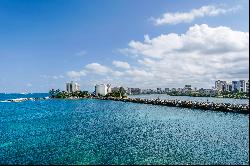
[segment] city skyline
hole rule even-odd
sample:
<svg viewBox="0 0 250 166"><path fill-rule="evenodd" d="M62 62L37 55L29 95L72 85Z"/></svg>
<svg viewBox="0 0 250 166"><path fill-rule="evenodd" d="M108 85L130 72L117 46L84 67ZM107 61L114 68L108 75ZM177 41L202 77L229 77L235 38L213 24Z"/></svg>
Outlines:
<svg viewBox="0 0 250 166"><path fill-rule="evenodd" d="M228 81L233 80L249 80L249 74L249 5L247 0L235 1L231 0L217 1L183 1L179 3L168 1L147 2L141 1L108 1L104 2L96 1L80 1L76 0L70 1L65 0L39 1L26 0L22 1L7 1L3 0L0 4L0 32L1 36L0 41L0 92L46 92L50 89L55 88L64 89L65 83L72 80L80 83L82 88L91 91L95 84L106 83L117 86L138 87L143 89L161 87L182 87L186 84L190 84L194 87L210 88L217 79Z"/></svg>
<svg viewBox="0 0 250 166"><path fill-rule="evenodd" d="M186 90L196 92L194 91L208 90L213 93L216 92L230 92L235 93L240 92L249 93L249 80L233 80L229 81L221 80L217 80L213 83L215 84L209 88L199 87L194 87L190 84L186 84L181 87L161 87L147 88L133 87L117 86L113 86L110 84L100 83L102 84L96 84L93 91L90 90L89 93L96 93L97 90L100 91L100 94L105 95L114 91L118 91L121 87L127 91L125 92L132 95L131 91L134 91L135 94L147 94L164 93L172 91L177 91L181 92L183 91L185 92ZM80 91L89 92L85 90L87 89L81 89L79 84L77 82L71 81L72 82L66 84L66 90L62 89L57 89L62 91L71 92ZM69 84L78 88L72 89L74 90L69 90Z"/></svg>

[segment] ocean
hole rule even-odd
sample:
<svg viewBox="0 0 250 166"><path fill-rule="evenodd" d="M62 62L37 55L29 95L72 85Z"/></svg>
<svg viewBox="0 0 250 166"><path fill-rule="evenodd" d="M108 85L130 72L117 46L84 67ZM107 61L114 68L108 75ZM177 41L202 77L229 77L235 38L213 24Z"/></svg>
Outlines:
<svg viewBox="0 0 250 166"><path fill-rule="evenodd" d="M48 99L50 100L28 101L15 103L11 102L0 102L0 164L69 164L73 165L86 164L200 164L249 164L249 115L238 114L234 113L227 113L183 108L120 102L107 100L85 99L74 100L60 99ZM49 94L0 94L0 101L16 98L25 97L45 97ZM246 100L238 100L233 99L229 102L244 102ZM226 103L229 99L224 99Z"/></svg>

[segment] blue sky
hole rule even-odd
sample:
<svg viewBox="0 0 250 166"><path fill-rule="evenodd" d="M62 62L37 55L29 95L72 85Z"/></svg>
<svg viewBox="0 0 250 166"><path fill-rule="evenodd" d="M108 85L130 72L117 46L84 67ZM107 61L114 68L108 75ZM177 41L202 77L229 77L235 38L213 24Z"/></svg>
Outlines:
<svg viewBox="0 0 250 166"><path fill-rule="evenodd" d="M240 79L248 79L248 66L249 45L249 24L248 19L249 5L247 0L204 1L196 0L174 1L158 0L154 1L138 0L110 0L104 1L93 0L0 0L0 92L46 92L52 88L64 89L65 82L76 79L81 85L81 89L92 91L95 83L110 83L115 86L119 85L133 87L150 88L163 87L182 87L187 83L200 87L211 87L214 81L219 78L227 80ZM192 40L192 34L199 33L205 33L197 37L199 42ZM210 48L205 52L200 50L204 45ZM166 13L172 16L164 18ZM189 52L182 53L188 47ZM157 24L157 19L161 21L161 24ZM176 34L172 38L170 34Z"/></svg>

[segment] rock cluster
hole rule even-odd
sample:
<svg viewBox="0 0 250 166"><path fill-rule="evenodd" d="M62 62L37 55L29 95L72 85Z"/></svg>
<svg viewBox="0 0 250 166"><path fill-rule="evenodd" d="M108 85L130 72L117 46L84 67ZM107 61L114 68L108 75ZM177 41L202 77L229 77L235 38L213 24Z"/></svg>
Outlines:
<svg viewBox="0 0 250 166"><path fill-rule="evenodd" d="M98 99L105 100L110 100L127 102L140 103L145 104L149 104L166 106L179 107L196 109L209 110L219 111L224 112L232 112L245 114L249 114L249 105L245 104L236 104L224 103L204 102L191 101L173 100L168 100L154 99L150 99L132 98L128 98L122 99L122 98L102 97L97 97Z"/></svg>

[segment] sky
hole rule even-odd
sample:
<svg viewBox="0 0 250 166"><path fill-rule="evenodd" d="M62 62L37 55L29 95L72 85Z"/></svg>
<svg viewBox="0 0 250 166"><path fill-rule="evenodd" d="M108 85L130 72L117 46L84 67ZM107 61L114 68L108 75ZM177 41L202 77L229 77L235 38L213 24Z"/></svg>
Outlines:
<svg viewBox="0 0 250 166"><path fill-rule="evenodd" d="M149 88L182 87L186 84L190 84L194 87L212 88L215 80L249 80L249 0L179 0L175 1L167 0L156 0L152 1L142 0L108 0L104 1L94 0L0 0L0 92L48 92L51 88L65 90L65 83L73 80L81 84L81 90L94 91L95 84L109 83L113 86L136 87L144 89Z"/></svg>

